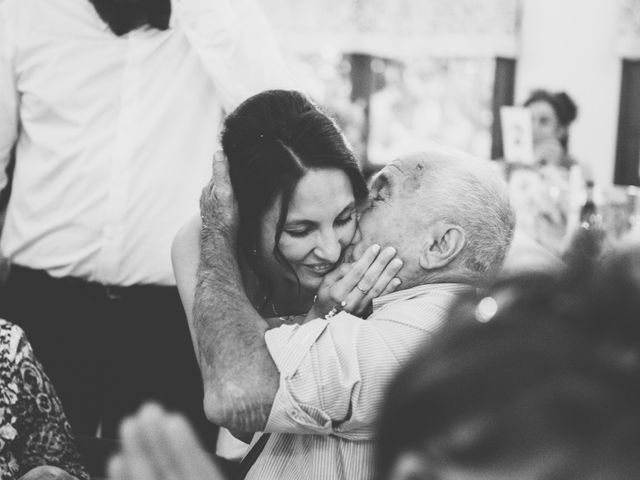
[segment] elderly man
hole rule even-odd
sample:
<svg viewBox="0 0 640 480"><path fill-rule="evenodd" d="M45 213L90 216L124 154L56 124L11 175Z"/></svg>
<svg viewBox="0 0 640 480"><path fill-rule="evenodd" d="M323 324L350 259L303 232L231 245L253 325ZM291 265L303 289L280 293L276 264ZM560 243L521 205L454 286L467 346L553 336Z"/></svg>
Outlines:
<svg viewBox="0 0 640 480"><path fill-rule="evenodd" d="M205 190L202 201L204 217L216 220L203 228L203 238L216 243L216 249L201 249L199 262L176 264L176 274L188 315L195 295L191 326L203 377L205 393L205 409L211 421L235 431L270 432L259 437L246 459L256 457L246 479L368 479L373 477L372 462L374 422L386 385L406 359L443 323L448 307L460 293L489 280L500 268L511 243L515 220L504 184L484 162L450 150L435 150L399 158L383 169L372 184L369 202L360 219L360 236L350 255L357 260L368 245L394 246L405 265L399 274L403 290L374 299L373 312L366 321L343 311L329 319L316 319L301 325L284 325L271 330L245 297L235 255L235 227L232 212L234 202L225 161L214 161L214 191Z"/></svg>

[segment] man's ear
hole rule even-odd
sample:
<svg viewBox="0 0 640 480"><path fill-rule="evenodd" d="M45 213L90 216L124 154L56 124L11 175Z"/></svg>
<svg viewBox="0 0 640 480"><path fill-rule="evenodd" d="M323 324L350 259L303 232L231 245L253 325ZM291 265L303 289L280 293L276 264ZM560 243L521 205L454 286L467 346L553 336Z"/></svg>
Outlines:
<svg viewBox="0 0 640 480"><path fill-rule="evenodd" d="M457 225L438 222L430 228L420 254L420 258L419 262L421 267L426 270L432 270L444 267L453 261L463 249L466 244L466 234L463 228Z"/></svg>

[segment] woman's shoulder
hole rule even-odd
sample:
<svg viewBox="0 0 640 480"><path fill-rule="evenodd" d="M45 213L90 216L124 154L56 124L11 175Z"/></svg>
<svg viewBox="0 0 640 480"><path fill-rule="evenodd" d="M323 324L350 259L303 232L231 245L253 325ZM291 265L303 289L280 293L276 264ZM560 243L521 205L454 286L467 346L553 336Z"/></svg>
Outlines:
<svg viewBox="0 0 640 480"><path fill-rule="evenodd" d="M199 248L201 224L201 219L197 216L193 216L180 228L173 239L171 252L174 259L183 255L187 252Z"/></svg>

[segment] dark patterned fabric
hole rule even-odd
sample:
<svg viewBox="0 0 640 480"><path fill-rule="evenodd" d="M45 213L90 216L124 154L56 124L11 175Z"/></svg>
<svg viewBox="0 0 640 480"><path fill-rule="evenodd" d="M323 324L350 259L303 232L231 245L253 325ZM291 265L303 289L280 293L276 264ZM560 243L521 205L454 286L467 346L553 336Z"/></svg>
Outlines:
<svg viewBox="0 0 640 480"><path fill-rule="evenodd" d="M89 478L80 461L80 457L73 442L70 426L65 416L60 402L49 379L34 356L33 351L23 332L19 327L0 319L0 479L5 480L18 478L33 468L40 465L49 465L58 467L77 477L85 480Z"/></svg>

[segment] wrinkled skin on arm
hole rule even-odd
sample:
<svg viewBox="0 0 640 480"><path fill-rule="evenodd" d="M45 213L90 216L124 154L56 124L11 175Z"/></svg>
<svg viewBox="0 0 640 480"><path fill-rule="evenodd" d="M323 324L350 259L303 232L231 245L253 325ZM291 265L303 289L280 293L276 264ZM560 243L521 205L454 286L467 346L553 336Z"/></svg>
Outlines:
<svg viewBox="0 0 640 480"><path fill-rule="evenodd" d="M266 346L264 335L269 326L253 307L246 295L237 261L236 241L238 211L229 178L227 161L222 154L217 154L214 160L212 181L203 189L201 200L202 227L200 234L200 254L193 296L193 308L190 323L203 378L205 393L205 410L209 419L215 423L236 431L256 431L264 429L279 384L279 374Z"/></svg>

